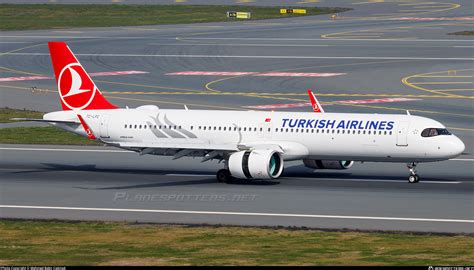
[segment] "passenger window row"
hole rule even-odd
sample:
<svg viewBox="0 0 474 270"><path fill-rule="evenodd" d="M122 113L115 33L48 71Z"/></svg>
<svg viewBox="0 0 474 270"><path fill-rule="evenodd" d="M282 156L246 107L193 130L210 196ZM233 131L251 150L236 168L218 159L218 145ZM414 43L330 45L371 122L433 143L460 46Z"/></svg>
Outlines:
<svg viewBox="0 0 474 270"><path fill-rule="evenodd" d="M372 130L357 130L335 129L303 129L283 128L275 128L275 133L279 132L281 133L285 132L296 133L325 133L330 134L328 133L335 134L359 134L378 135L391 135L394 133L391 131L384 131L378 130L380 131Z"/></svg>
<svg viewBox="0 0 474 270"><path fill-rule="evenodd" d="M392 135L393 131L360 130L334 129L308 129L300 128L302 129L286 128L275 128L274 131L276 133L317 133L326 134L347 134L378 135ZM260 132L264 131L262 127L259 128L255 127L247 127L207 126L198 126L198 130L209 131L229 131ZM181 129L181 126L161 125L139 125L125 124L124 128L127 129ZM193 130L195 126L190 126L190 129ZM268 128L267 131L270 132L272 128ZM441 133L446 133L444 132L438 132Z"/></svg>
<svg viewBox="0 0 474 270"><path fill-rule="evenodd" d="M181 126L179 126L173 125L175 126L167 125L140 125L134 124L136 125L129 124L125 124L124 127L126 129L172 129L176 130L177 129L181 129Z"/></svg>

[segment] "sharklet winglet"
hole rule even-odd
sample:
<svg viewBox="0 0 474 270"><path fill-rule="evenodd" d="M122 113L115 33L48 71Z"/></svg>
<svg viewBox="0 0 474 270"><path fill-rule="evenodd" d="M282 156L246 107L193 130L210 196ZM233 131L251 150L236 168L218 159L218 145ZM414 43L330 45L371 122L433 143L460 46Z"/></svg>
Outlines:
<svg viewBox="0 0 474 270"><path fill-rule="evenodd" d="M321 106L319 102L314 94L311 89L307 89L308 93L312 106L314 112L319 113L324 113L324 109Z"/></svg>

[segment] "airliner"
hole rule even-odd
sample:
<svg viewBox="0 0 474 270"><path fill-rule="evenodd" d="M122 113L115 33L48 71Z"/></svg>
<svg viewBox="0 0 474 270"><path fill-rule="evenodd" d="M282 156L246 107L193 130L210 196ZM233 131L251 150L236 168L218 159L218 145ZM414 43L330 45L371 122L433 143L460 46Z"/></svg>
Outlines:
<svg viewBox="0 0 474 270"><path fill-rule="evenodd" d="M306 167L321 170L325 169L342 170L349 169L357 161L406 163L409 171L408 183L418 183L420 178L416 171L416 164L423 162L431 162L447 160L459 156L465 149L464 143L437 121L421 116L394 114L329 113L324 111L312 92L309 92L314 112L235 111L215 110L190 110L186 107L180 110L170 109L161 109L154 105L146 105L135 108L118 108L106 99L91 79L65 42L48 42L49 48L58 88L62 110L45 114L42 119L16 119L42 121L60 128L89 138L111 146L136 152L140 155L156 155L171 156L175 159L186 157L199 157L201 161L218 160L222 166L216 175L218 181L222 183L236 178L246 182L258 179L276 179L282 175L285 161L301 160Z"/></svg>

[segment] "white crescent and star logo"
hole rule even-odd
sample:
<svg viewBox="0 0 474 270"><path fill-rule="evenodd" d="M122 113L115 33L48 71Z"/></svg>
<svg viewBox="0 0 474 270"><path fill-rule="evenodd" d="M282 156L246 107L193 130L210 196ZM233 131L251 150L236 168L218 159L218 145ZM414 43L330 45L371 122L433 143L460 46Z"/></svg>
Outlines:
<svg viewBox="0 0 474 270"><path fill-rule="evenodd" d="M80 110L86 108L92 101L95 95L97 88L87 75L82 67L79 63L72 63L65 66L61 71L58 77L58 90L62 101L64 105L71 109L76 109Z"/></svg>

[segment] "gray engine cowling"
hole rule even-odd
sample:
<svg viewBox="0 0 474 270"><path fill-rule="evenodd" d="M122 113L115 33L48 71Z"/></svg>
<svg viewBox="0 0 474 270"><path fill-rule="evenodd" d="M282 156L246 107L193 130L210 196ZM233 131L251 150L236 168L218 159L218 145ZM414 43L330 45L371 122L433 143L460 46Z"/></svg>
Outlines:
<svg viewBox="0 0 474 270"><path fill-rule="evenodd" d="M308 159L304 159L303 162L305 166L310 168L317 169L326 169L341 170L348 169L353 166L354 162L355 161L347 161L327 160L320 160Z"/></svg>
<svg viewBox="0 0 474 270"><path fill-rule="evenodd" d="M274 179L279 177L283 170L283 159L280 153L274 150L262 149L256 149L254 150L240 151L231 154L228 160L228 168L232 176L241 179Z"/></svg>

